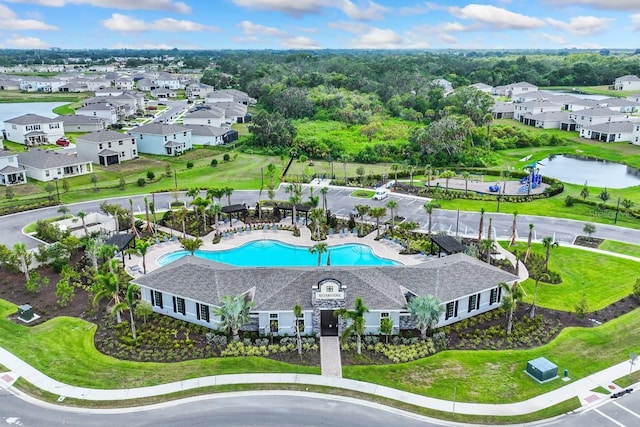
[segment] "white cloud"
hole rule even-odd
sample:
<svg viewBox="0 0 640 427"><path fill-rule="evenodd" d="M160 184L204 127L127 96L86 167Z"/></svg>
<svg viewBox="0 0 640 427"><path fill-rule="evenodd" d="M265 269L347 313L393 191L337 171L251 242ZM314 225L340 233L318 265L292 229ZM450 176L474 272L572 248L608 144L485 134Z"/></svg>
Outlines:
<svg viewBox="0 0 640 427"><path fill-rule="evenodd" d="M336 22L331 22L328 24L329 28L340 30L351 33L360 34L364 33L368 31L372 28L370 25L364 23L345 21L338 21Z"/></svg>
<svg viewBox="0 0 640 427"><path fill-rule="evenodd" d="M603 32L608 29L613 19L607 18L600 18L593 16L578 16L570 19L569 23L549 18L546 20L552 25L563 30L570 32L577 35L591 35Z"/></svg>
<svg viewBox="0 0 640 427"><path fill-rule="evenodd" d="M305 15L310 15L319 13L328 3L324 0L242 0L233 0L233 3L239 6L249 9L258 10L277 11L296 17L301 17Z"/></svg>
<svg viewBox="0 0 640 427"><path fill-rule="evenodd" d="M0 4L0 16L2 16L2 20L0 24L0 29L7 30L59 30L59 28L55 26L49 25L40 20L30 19L20 19L14 11L2 4Z"/></svg>
<svg viewBox="0 0 640 427"><path fill-rule="evenodd" d="M438 37L439 40L445 43L456 45L459 43L457 39L454 37L448 34L440 34Z"/></svg>
<svg viewBox="0 0 640 427"><path fill-rule="evenodd" d="M190 32L219 31L216 27L209 26L185 20L177 20L170 18L159 19L152 22L147 22L130 16L114 13L111 18L101 21L102 26L110 30L120 32L140 32L151 31L174 32Z"/></svg>
<svg viewBox="0 0 640 427"><path fill-rule="evenodd" d="M131 44L117 43L111 46L115 49L147 49L166 50L170 50L176 48L176 46L160 43L144 42L139 44Z"/></svg>
<svg viewBox="0 0 640 427"><path fill-rule="evenodd" d="M322 47L318 43L311 39L307 37L301 36L294 37L281 39L281 43L284 47L292 49L319 49Z"/></svg>
<svg viewBox="0 0 640 427"><path fill-rule="evenodd" d="M634 31L640 31L640 14L634 14L630 16L630 17L634 26Z"/></svg>
<svg viewBox="0 0 640 427"><path fill-rule="evenodd" d="M284 37L289 36L287 32L276 28L250 22L251 21L244 21L240 22L239 26L246 35L263 35L275 37Z"/></svg>
<svg viewBox="0 0 640 427"><path fill-rule="evenodd" d="M429 2L423 2L425 3L420 3L413 6L406 6L399 9L398 13L401 15L419 15L429 13L429 12L441 9L442 7L436 4Z"/></svg>
<svg viewBox="0 0 640 427"><path fill-rule="evenodd" d="M382 29L373 27L368 31L352 41L352 47L357 48L382 49L390 49L403 47L403 38L397 33L390 29Z"/></svg>
<svg viewBox="0 0 640 427"><path fill-rule="evenodd" d="M592 6L599 9L612 10L640 10L640 2L637 0L546 0L546 2L552 4L553 6L576 5Z"/></svg>
<svg viewBox="0 0 640 427"><path fill-rule="evenodd" d="M458 18L477 21L497 29L528 29L537 28L545 26L545 22L537 18L515 13L505 9L489 5L470 4L462 8L456 7L450 7L449 12Z"/></svg>
<svg viewBox="0 0 640 427"><path fill-rule="evenodd" d="M35 37L31 37L15 34L5 41L7 47L23 49L45 49L50 47L49 44Z"/></svg>
<svg viewBox="0 0 640 427"><path fill-rule="evenodd" d="M175 2L172 0L5 0L14 3L32 4L51 7L63 7L67 5L88 5L97 7L130 10L159 10L187 14L191 13L191 8L186 4L182 2Z"/></svg>
<svg viewBox="0 0 640 427"><path fill-rule="evenodd" d="M382 20L385 13L389 12L389 8L380 5L370 0L367 2L366 6L359 7L350 0L344 0L340 8L349 18L359 21Z"/></svg>
<svg viewBox="0 0 640 427"><path fill-rule="evenodd" d="M264 38L260 38L256 36L247 36L245 37L232 37L231 40L238 43L264 43L266 40Z"/></svg>
<svg viewBox="0 0 640 427"><path fill-rule="evenodd" d="M543 33L539 35L544 39L554 44L562 46L569 44L568 40L561 36L551 34L547 33Z"/></svg>

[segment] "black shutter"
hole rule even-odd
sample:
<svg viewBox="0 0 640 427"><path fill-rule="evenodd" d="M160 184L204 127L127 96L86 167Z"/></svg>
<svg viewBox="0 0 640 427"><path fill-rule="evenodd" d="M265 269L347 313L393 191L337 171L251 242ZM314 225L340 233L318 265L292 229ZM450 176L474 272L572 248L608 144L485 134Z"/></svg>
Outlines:
<svg viewBox="0 0 640 427"><path fill-rule="evenodd" d="M197 320L200 320L201 319L200 312L200 304L198 303L196 303L196 308Z"/></svg>
<svg viewBox="0 0 640 427"><path fill-rule="evenodd" d="M173 312L176 313L177 311L177 306L176 297L174 296L172 297L173 305Z"/></svg>
<svg viewBox="0 0 640 427"><path fill-rule="evenodd" d="M459 301L457 300L455 301L454 316L452 317L457 317L458 313L458 305Z"/></svg>

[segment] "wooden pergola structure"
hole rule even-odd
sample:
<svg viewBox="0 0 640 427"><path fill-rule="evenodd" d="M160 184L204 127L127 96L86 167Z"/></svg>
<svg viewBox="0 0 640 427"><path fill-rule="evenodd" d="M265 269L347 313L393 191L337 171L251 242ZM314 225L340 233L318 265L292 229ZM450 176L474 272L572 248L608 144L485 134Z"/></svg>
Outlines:
<svg viewBox="0 0 640 427"><path fill-rule="evenodd" d="M274 205L274 210L277 209L284 211L283 217L287 217L287 212L291 212L292 224L294 224L293 219L293 206L288 203L282 203ZM299 216L301 212L305 214L305 221L308 222L308 214L311 209L310 205L302 204L295 205L296 213Z"/></svg>
<svg viewBox="0 0 640 427"><path fill-rule="evenodd" d="M136 241L135 242L136 236L132 232L127 234L116 234L110 237L105 243L105 245L112 245L116 247L116 252L118 252L122 258L122 264L125 268L125 253L127 249L135 247ZM131 259L131 255L129 253L129 259Z"/></svg>
<svg viewBox="0 0 640 427"><path fill-rule="evenodd" d="M248 208L247 208L246 204L242 203L243 204L237 204L225 206L221 208L221 213L226 214L229 218L231 226L232 224L233 215L235 214L237 219L240 220L246 216L248 212Z"/></svg>
<svg viewBox="0 0 640 427"><path fill-rule="evenodd" d="M443 252L445 255L449 255L457 253L465 252L466 246L461 243L452 236L442 235L433 235L429 237L431 241L438 246L438 257L441 257Z"/></svg>

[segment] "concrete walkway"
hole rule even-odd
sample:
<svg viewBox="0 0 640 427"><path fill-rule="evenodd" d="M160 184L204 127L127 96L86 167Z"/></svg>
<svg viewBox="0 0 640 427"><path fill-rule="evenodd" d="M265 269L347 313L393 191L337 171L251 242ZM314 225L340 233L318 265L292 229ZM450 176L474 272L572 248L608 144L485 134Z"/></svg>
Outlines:
<svg viewBox="0 0 640 427"><path fill-rule="evenodd" d="M251 383L304 384L324 386L358 391L415 405L442 411L452 411L454 402L410 393L387 387L360 381L321 375L299 374L248 374L209 376L153 386L128 389L93 389L64 384L49 377L0 347L0 364L10 370L0 374L0 386L10 389L17 378L21 377L43 390L59 396L84 400L115 401L161 395L208 386ZM630 366L630 362L626 361L577 381L573 381L555 390L521 402L502 404L487 404L455 402L455 413L474 415L491 415L502 416L527 414L557 404L575 396L586 406L595 405L610 397L590 391L600 385L613 391L617 389L611 381L638 370L640 363ZM640 384L635 384L636 391ZM532 379L532 387L536 386Z"/></svg>
<svg viewBox="0 0 640 427"><path fill-rule="evenodd" d="M321 367L321 375L331 377L342 378L342 371L340 347L339 337L335 336L320 336L320 343Z"/></svg>

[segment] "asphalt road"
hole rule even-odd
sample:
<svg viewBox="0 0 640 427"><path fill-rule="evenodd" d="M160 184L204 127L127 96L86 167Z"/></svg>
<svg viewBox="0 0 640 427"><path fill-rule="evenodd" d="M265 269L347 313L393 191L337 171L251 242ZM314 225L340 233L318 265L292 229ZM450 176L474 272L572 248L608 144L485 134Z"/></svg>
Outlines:
<svg viewBox="0 0 640 427"><path fill-rule="evenodd" d="M352 189L332 187L327 196L329 210L340 216L347 216L353 209L356 204L366 203L372 206L383 206L391 200L398 201L398 215L417 222L425 232L428 226L428 218L422 207L426 199L399 196L393 195L380 201L351 198ZM571 243L576 236L583 234L584 222L558 218L527 215L517 215L517 231L519 238L526 239L528 232L528 223L534 224L534 239L541 239L546 236L556 236L556 240L561 243ZM22 235L21 230L26 224L56 215L58 207L53 207L0 217L0 242L10 247L17 242L25 242L29 248L36 248L39 242L27 236ZM460 212L436 209L432 216L433 232L446 231L474 236L478 234L479 212ZM640 245L640 231L616 226L597 224L597 230L593 237L605 238ZM118 203L128 208L130 198L134 203L134 209L138 212L144 212L144 197L154 201L158 211L168 208L172 198L171 193L153 194L109 199L109 203ZM510 213L502 214L490 213L485 215L485 236L490 217L496 236L506 239L511 235L512 217ZM231 204L246 202L248 206L254 206L258 198L259 192L255 190L239 190L234 192L231 198ZM100 200L67 205L73 214L81 210L86 212L99 211ZM288 195L282 186L277 192L276 199L287 200ZM307 199L309 189L305 189L303 200ZM189 202L190 198L183 196L179 199ZM315 190L314 194L319 195L319 190ZM217 185L224 186L225 182Z"/></svg>
<svg viewBox="0 0 640 427"><path fill-rule="evenodd" d="M609 399L604 403L586 411L566 418L558 421L557 425L564 427L632 427L640 425L640 392L636 391L617 399Z"/></svg>

